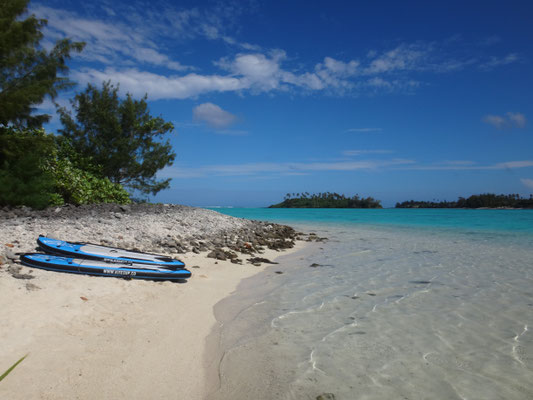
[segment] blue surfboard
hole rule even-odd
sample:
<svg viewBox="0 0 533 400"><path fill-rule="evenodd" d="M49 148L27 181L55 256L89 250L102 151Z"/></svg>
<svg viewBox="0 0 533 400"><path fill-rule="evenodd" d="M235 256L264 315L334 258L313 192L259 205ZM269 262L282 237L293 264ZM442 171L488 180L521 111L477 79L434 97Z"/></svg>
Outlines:
<svg viewBox="0 0 533 400"><path fill-rule="evenodd" d="M158 266L173 270L185 268L185 264L181 261L170 257L155 254L145 253L81 242L71 242L40 236L37 241L40 248L47 253L57 255L76 258L81 258L102 261L109 263L125 264L134 263Z"/></svg>
<svg viewBox="0 0 533 400"><path fill-rule="evenodd" d="M159 266L138 263L120 264L98 260L82 259L38 253L28 253L20 256L21 263L27 266L37 268L53 271L100 276L138 279L165 280L177 281L189 278L191 276L191 272L185 269L179 269L173 270Z"/></svg>

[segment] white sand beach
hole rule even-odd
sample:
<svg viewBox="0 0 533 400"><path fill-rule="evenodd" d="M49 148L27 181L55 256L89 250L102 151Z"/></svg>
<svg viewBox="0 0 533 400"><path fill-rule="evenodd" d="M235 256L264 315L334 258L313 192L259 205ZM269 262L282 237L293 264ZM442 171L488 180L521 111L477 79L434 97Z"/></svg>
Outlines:
<svg viewBox="0 0 533 400"><path fill-rule="evenodd" d="M207 257L208 250L197 254L188 252L179 256L194 275L185 283L163 282L96 277L53 272L23 267L18 273L32 275L34 279L15 279L9 271L10 264L0 265L0 302L1 306L0 331L0 374L24 355L29 355L0 384L0 399L204 399L209 387L217 383L208 379L206 366L217 367L217 354L212 345L206 353L206 339L216 323L212 308L216 303L232 293L242 280L264 270L269 264L254 266L249 263L237 264ZM11 251L31 251L32 226L50 230L55 221L26 220L15 230L9 230L10 221L4 222L0 234L1 246L15 243ZM282 252L266 249L260 256L272 260ZM194 211L215 219L220 218L205 210ZM220 219L230 223L243 221L224 217ZM58 232L64 237L64 220ZM111 237L117 232L110 230L106 236Z"/></svg>

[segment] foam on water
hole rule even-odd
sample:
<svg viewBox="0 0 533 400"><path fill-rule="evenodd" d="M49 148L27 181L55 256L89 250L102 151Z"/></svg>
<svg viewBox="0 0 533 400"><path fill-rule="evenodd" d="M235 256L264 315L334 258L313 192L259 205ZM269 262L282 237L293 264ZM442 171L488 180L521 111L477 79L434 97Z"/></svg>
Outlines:
<svg viewBox="0 0 533 400"><path fill-rule="evenodd" d="M221 386L212 399L314 399L323 392L333 392L337 399L533 399L533 236L524 229L483 230L464 225L459 229L404 226L360 224L319 224L314 221L312 226L297 226L331 238L327 243L314 244L312 248L281 258L280 264L245 282L236 294L218 304L215 311L222 325L220 344L224 351L220 369Z"/></svg>

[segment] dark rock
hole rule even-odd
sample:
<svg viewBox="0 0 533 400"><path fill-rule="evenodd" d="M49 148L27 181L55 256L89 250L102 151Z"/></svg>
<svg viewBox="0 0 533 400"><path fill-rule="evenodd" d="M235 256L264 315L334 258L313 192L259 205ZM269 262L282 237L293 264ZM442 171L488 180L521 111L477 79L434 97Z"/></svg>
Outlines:
<svg viewBox="0 0 533 400"><path fill-rule="evenodd" d="M283 274L283 271L275 271L276 274Z"/></svg>
<svg viewBox="0 0 533 400"><path fill-rule="evenodd" d="M335 400L335 395L332 393L324 393L316 397L316 400Z"/></svg>
<svg viewBox="0 0 533 400"><path fill-rule="evenodd" d="M334 265L328 264L322 264L314 263L309 266L310 267L314 268L321 267L334 267Z"/></svg>
<svg viewBox="0 0 533 400"><path fill-rule="evenodd" d="M36 278L32 275L28 274L21 274L20 271L22 268L21 266L15 265L11 265L8 267L8 271L14 278L19 279L33 279Z"/></svg>
<svg viewBox="0 0 533 400"><path fill-rule="evenodd" d="M234 252L230 251L226 251L220 248L217 248L211 252L206 257L213 258L223 261L230 259L229 260L237 259L238 255Z"/></svg>
<svg viewBox="0 0 533 400"><path fill-rule="evenodd" d="M255 265L255 263L263 263L274 264L278 264L277 262L273 262L265 258L255 257L253 258L247 259L247 261Z"/></svg>

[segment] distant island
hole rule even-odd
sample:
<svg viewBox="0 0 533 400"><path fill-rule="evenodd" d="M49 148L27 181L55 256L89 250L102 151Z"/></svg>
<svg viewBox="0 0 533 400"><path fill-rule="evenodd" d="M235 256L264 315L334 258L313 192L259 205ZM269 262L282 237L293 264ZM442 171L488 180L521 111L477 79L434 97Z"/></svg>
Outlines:
<svg viewBox="0 0 533 400"><path fill-rule="evenodd" d="M357 195L350 197L341 194L326 192L327 193L310 194L306 192L304 193L288 193L285 197L283 202L269 206L269 208L382 208L380 201L372 198L373 197L361 198Z"/></svg>
<svg viewBox="0 0 533 400"><path fill-rule="evenodd" d="M487 193L485 194L473 195L467 198L459 197L457 201L441 201L437 202L433 201L417 201L411 200L396 204L395 208L533 208L533 194L528 198L522 198L519 194L499 195Z"/></svg>

